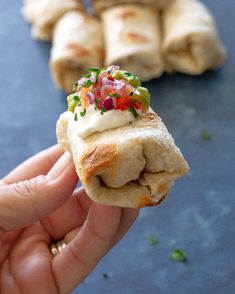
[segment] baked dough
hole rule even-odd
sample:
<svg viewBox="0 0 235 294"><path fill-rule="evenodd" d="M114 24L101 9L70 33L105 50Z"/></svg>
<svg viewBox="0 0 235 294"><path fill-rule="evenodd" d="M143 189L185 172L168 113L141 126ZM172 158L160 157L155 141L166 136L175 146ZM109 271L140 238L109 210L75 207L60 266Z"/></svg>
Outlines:
<svg viewBox="0 0 235 294"><path fill-rule="evenodd" d="M157 205L164 199L174 183L176 179L184 175L188 170L188 166L182 154L175 144L172 137L158 115L151 111L143 114L139 119L135 120L132 124L103 132L98 132L83 139L80 138L76 132L76 123L72 112L67 111L63 113L57 123L57 136L59 144L63 150L68 150L72 153L77 172L83 186L89 197L98 203L123 207L141 207Z"/></svg>
<svg viewBox="0 0 235 294"><path fill-rule="evenodd" d="M104 35L106 50L105 66L108 66L114 64L116 64L137 75L143 82L161 76L164 70L164 66L161 51L161 37L160 18L159 13L148 6L136 5L127 5L119 6L105 10L101 15L102 23L104 31Z"/></svg>
<svg viewBox="0 0 235 294"><path fill-rule="evenodd" d="M52 73L56 86L61 89L65 89L68 93L71 92L73 84L85 73L87 68L92 67L101 67L103 63L103 38L100 21L91 16L82 12L77 11L75 12L69 12L62 17L58 22L55 28L53 36L53 44L50 61L50 65Z"/></svg>
<svg viewBox="0 0 235 294"><path fill-rule="evenodd" d="M26 20L30 23L32 23L32 34L33 38L44 41L50 41L52 37L53 30L56 23L66 12L76 10L83 11L84 7L81 0L24 0L24 5L22 9L22 12Z"/></svg>
<svg viewBox="0 0 235 294"><path fill-rule="evenodd" d="M225 57L225 50L219 39L215 23L211 14L207 8L200 2L196 0L175 0L162 12L162 19L164 36L162 45L167 71L172 72L176 71L188 74L196 75L200 74L209 69L216 69L223 64Z"/></svg>

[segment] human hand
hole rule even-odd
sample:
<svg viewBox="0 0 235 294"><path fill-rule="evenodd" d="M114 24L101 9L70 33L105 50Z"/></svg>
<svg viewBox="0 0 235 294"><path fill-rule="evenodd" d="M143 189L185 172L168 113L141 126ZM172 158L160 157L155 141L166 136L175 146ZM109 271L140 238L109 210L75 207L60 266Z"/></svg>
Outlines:
<svg viewBox="0 0 235 294"><path fill-rule="evenodd" d="M138 215L139 210L99 205L89 199L83 189L74 190L78 180L70 153L65 153L62 157L57 145L36 155L19 166L0 182L0 293L4 294L33 293L41 294L70 293L94 268L100 259L121 239L131 226ZM62 238L67 245L55 258L50 251L50 245Z"/></svg>

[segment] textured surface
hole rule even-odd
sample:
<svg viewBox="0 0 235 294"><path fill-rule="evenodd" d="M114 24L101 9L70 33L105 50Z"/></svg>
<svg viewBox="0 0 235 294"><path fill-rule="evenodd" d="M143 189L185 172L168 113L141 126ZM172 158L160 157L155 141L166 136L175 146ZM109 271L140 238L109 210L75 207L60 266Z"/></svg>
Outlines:
<svg viewBox="0 0 235 294"><path fill-rule="evenodd" d="M216 17L222 37L229 51L229 58L224 68L217 72L211 72L199 77L192 77L181 75L165 76L148 84L153 94L153 106L161 116L188 160L191 167L191 175L178 182L169 197L160 207L143 209L139 219L127 237L104 258L93 273L80 287L75 293L84 294L116 294L169 293L178 294L218 293L229 294L235 293L235 251L235 226L234 221L235 199L235 101L234 97L235 57L234 1L210 0L206 1ZM50 45L36 42L31 39L29 26L25 24L20 14L21 1L15 1L9 5L8 1L0 0L0 88L1 92L0 121L0 176L2 176L23 160L42 149L55 143L55 124L59 115L66 107L63 93L59 93L54 89L47 66ZM169 251L177 247L185 249L189 260L188 264L179 264L168 259ZM147 240L148 234L155 234L160 242L155 246L149 245ZM205 141L200 138L204 129L210 133L211 141ZM110 279L103 279L102 273L109 273Z"/></svg>

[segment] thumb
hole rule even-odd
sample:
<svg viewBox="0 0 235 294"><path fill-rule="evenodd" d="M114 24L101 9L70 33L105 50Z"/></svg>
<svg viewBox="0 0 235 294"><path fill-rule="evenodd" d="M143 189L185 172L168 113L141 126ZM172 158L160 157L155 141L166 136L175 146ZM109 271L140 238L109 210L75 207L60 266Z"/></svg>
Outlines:
<svg viewBox="0 0 235 294"><path fill-rule="evenodd" d="M54 211L62 205L71 195L76 186L78 178L69 152L66 152L55 164L46 176L42 175L29 180L16 183L9 185L4 185L0 186L0 229L7 231L20 228L36 222L43 218Z"/></svg>

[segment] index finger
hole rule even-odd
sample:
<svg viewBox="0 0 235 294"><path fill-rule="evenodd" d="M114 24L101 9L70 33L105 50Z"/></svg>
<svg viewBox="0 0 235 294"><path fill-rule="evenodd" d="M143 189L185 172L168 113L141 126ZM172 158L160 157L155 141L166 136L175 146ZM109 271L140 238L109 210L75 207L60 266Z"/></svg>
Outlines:
<svg viewBox="0 0 235 294"><path fill-rule="evenodd" d="M22 163L12 171L5 177L2 180L4 183L9 184L30 179L35 177L39 175L46 175L52 167L62 154L62 153L58 145L54 145L54 146L44 150L30 158Z"/></svg>

